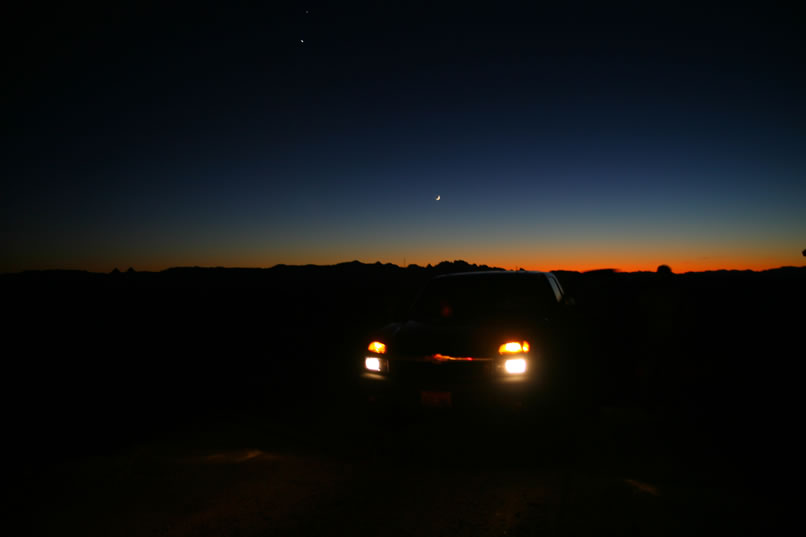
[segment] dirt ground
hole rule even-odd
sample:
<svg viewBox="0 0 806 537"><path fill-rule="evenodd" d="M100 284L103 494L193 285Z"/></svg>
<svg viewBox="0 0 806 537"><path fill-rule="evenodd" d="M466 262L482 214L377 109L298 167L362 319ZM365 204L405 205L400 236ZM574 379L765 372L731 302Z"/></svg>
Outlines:
<svg viewBox="0 0 806 537"><path fill-rule="evenodd" d="M592 419L572 421L515 415L472 416L450 412L378 419L351 405L335 404L299 410L244 406L161 431L147 438L100 454L91 450L60 457L59 442L44 451L40 461L21 469L14 510L20 517L20 535L146 536L395 535L714 535L763 534L775 527L762 491L720 454L721 447L690 423L679 423L636 409L605 407Z"/></svg>
<svg viewBox="0 0 806 537"><path fill-rule="evenodd" d="M756 273L733 271L666 276L650 273L620 274L612 271L559 274L562 283L579 301L569 317L580 352L595 355L597 414L569 419L514 413L480 415L453 411L402 417L374 417L355 399L356 349L365 349L368 330L383 326L425 280L438 273L469 269L465 264L406 269L356 263L330 267L282 267L269 271L186 270L122 275L48 273L6 277L1 283L13 322L4 326L8 349L24 349L6 361L2 425L10 535L149 536L446 535L782 535L801 508L797 491L803 476L800 364L803 316L792 313L792 305L806 302L803 268Z"/></svg>

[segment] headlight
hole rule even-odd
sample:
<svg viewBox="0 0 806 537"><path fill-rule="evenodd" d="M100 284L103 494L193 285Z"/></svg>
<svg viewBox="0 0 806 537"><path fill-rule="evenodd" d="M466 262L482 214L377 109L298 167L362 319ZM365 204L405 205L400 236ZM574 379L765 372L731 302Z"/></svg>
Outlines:
<svg viewBox="0 0 806 537"><path fill-rule="evenodd" d="M522 374L526 372L527 368L527 363L526 359L522 358L515 358L511 359L507 359L504 363L504 368L507 373L512 374Z"/></svg>
<svg viewBox="0 0 806 537"><path fill-rule="evenodd" d="M388 363L385 359L376 357L365 357L365 369L376 372L382 372L387 371L388 367Z"/></svg>
<svg viewBox="0 0 806 537"><path fill-rule="evenodd" d="M378 341L373 341L368 345L368 350L380 354L384 354L386 351L386 346L385 344Z"/></svg>
<svg viewBox="0 0 806 537"><path fill-rule="evenodd" d="M499 354L511 354L524 353L529 351L529 344L526 340L521 342L508 342L500 345L499 350Z"/></svg>

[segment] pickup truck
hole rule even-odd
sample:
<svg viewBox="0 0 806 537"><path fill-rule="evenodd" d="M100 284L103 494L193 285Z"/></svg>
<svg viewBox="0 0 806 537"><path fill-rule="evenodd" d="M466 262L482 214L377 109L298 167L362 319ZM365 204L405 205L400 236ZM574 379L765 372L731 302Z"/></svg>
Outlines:
<svg viewBox="0 0 806 537"><path fill-rule="evenodd" d="M554 274L547 272L523 271L485 271L436 276L422 289L412 306L406 320L387 325L369 337L362 356L361 384L368 401L373 405L403 407L476 407L502 406L519 408L541 406L566 400L580 388L574 381L579 367L568 344L572 332L568 314L571 303L566 297L562 286Z"/></svg>

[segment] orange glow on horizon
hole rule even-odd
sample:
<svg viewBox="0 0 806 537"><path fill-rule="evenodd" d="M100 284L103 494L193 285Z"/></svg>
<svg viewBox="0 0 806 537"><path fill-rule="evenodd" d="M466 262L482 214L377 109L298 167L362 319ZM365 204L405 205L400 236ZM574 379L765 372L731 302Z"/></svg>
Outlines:
<svg viewBox="0 0 806 537"><path fill-rule="evenodd" d="M770 260L739 260L721 263L715 263L707 260L699 261L679 261L669 260L653 262L627 262L595 260L583 262L578 261L565 263L540 261L506 262L497 263L493 261L462 259L468 263L515 271L520 270L584 272L605 269L611 269L621 272L655 272L660 265L668 265L674 273L699 272L725 270L743 270L762 271L786 267L802 267L806 265L803 261L790 259ZM310 264L324 266L348 262L353 260L337 260L327 261L323 260L316 262L300 262L248 263L241 262L223 263L179 263L171 265L155 264L136 264L116 266L98 266L86 268L82 266L37 266L21 268L10 268L6 271L10 273L28 270L84 270L97 273L109 273L115 267L124 272L130 265L138 272L157 272L178 267L271 268L277 265L302 266ZM412 261L406 264L424 267L428 265L437 266L441 261L420 263ZM380 263L389 263L404 267L402 263L389 260ZM373 264L377 261L359 261L366 264ZM453 259L446 259L442 261L453 261Z"/></svg>
<svg viewBox="0 0 806 537"><path fill-rule="evenodd" d="M435 266L444 261L462 260L472 264L512 270L520 269L546 271L558 270L582 272L601 269L614 269L620 272L655 272L660 265L668 265L674 273L698 272L722 270L746 270L761 271L790 266L799 267L806 266L806 259L801 254L801 249L787 247L784 254L779 246L759 251L734 247L712 252L703 246L692 248L679 245L666 251L646 251L621 245L608 252L604 247L595 250L565 247L533 249L531 254L523 255L530 250L519 244L506 245L507 252L511 247L512 254L495 251L487 253L458 251L441 253L427 249L419 255L396 259L385 256L347 254L299 253L287 256L261 254L224 256L218 259L177 256L169 259L158 259L153 256L132 256L112 262L92 258L49 263L40 262L18 263L4 267L1 272L13 273L28 270L83 270L100 273L110 273L115 267L124 273L130 266L139 272L157 272L176 267L269 268L282 264L291 266L312 265L327 266L356 260L364 264L389 263L399 266L416 265L422 267Z"/></svg>
<svg viewBox="0 0 806 537"><path fill-rule="evenodd" d="M668 261L654 263L638 263L598 262L578 263L563 265L547 265L543 263L532 265L525 264L509 265L496 265L507 270L518 270L557 271L584 272L607 269L612 269L618 272L628 273L635 272L656 272L659 266L668 265L674 273L680 274L690 272L701 272L725 270L735 270L740 271L749 270L757 272L791 266L806 266L802 263L788 263L762 262L710 263L706 261L672 262Z"/></svg>

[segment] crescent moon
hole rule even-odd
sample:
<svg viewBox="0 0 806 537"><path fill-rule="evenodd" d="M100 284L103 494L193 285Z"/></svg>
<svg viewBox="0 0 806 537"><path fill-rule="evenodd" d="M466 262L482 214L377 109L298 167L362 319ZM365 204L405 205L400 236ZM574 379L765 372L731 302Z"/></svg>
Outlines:
<svg viewBox="0 0 806 537"><path fill-rule="evenodd" d="M441 197L440 195L437 195L435 199L437 200L435 201L439 201Z"/></svg>

